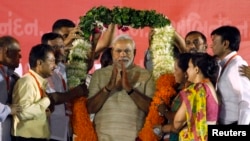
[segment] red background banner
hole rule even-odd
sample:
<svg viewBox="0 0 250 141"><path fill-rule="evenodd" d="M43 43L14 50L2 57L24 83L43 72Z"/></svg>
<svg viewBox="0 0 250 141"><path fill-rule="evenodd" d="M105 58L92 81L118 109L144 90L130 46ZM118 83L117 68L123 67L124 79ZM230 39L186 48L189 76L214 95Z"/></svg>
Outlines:
<svg viewBox="0 0 250 141"><path fill-rule="evenodd" d="M212 30L222 25L226 25L228 24L236 26L240 29L242 38L239 54L250 63L250 56L248 55L250 43L250 28L248 27L250 20L250 16L249 12L250 2L249 0L223 0L211 1L189 0L138 0L134 1L124 0L74 0L70 1L66 0L1 0L0 11L0 36L5 35L12 35L20 41L22 50L22 68L21 72L26 72L28 68L28 56L31 47L41 42L40 40L43 33L50 32L54 21L61 18L68 18L78 24L80 15L81 17L94 6L105 6L112 9L114 6L129 7L142 10L154 10L167 16L172 22L173 27L184 37L186 33L192 30L198 30L204 33L208 40L209 48L211 41L210 34ZM143 61L144 53L148 45L148 28L142 29L131 29L125 33L132 35L136 41L137 53L135 60L136 64L143 66ZM121 31L117 31L116 34L120 34ZM212 53L210 48L207 52Z"/></svg>

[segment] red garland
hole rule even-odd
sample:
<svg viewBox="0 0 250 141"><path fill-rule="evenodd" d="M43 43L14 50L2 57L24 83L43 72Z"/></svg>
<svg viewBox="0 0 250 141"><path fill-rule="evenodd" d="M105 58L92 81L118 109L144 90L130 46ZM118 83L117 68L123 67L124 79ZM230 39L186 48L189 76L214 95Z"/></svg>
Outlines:
<svg viewBox="0 0 250 141"><path fill-rule="evenodd" d="M135 140L146 141L157 141L157 137L153 132L153 126L156 125L160 125L163 123L164 119L162 116L160 116L157 110L157 106L163 102L168 105L169 105L170 101L170 98L176 94L176 92L174 88L175 82L176 84L173 74L164 74L159 77L156 82L156 91L155 93L149 109L149 112L146 118L146 120L144 126L140 132L139 135L139 140L138 138Z"/></svg>
<svg viewBox="0 0 250 141"><path fill-rule="evenodd" d="M97 137L93 124L90 119L89 114L87 110L86 105L87 99L83 97L80 98L73 101L72 112L71 120L72 122L73 132L76 136L74 139L74 141L97 141Z"/></svg>

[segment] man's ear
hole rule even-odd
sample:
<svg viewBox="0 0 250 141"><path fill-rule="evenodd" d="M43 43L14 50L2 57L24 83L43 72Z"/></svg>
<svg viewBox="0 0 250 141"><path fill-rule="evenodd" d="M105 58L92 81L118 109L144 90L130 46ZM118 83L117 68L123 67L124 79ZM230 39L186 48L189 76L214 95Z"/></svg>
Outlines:
<svg viewBox="0 0 250 141"><path fill-rule="evenodd" d="M13 51L7 47L5 47L4 52L8 58L12 58L13 56Z"/></svg>
<svg viewBox="0 0 250 141"><path fill-rule="evenodd" d="M204 44L204 48L207 49L208 45L206 44Z"/></svg>
<svg viewBox="0 0 250 141"><path fill-rule="evenodd" d="M229 46L230 46L230 42L228 40L224 40L223 43L224 50L225 49L230 49Z"/></svg>
<svg viewBox="0 0 250 141"><path fill-rule="evenodd" d="M225 46L229 47L230 42L227 40L225 40L223 44Z"/></svg>
<svg viewBox="0 0 250 141"><path fill-rule="evenodd" d="M2 49L4 54L7 54L8 53L8 49L5 45Z"/></svg>
<svg viewBox="0 0 250 141"><path fill-rule="evenodd" d="M42 64L42 60L40 59L39 58L36 62L37 67L38 66Z"/></svg>

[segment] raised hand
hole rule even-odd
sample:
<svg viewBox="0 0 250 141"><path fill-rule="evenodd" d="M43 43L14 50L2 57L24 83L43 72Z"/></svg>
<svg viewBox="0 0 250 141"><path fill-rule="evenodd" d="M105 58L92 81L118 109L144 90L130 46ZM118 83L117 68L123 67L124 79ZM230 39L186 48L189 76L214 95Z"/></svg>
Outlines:
<svg viewBox="0 0 250 141"><path fill-rule="evenodd" d="M80 28L81 27L76 26L78 27L73 28L70 32L67 37L65 37L64 41L65 47L66 45L65 50L69 50L71 47L71 43L72 43L74 39L82 39L84 38L80 35L83 35L83 33Z"/></svg>
<svg viewBox="0 0 250 141"><path fill-rule="evenodd" d="M239 67L239 71L241 75L241 76L245 76L246 77L250 80L250 67L248 66L243 65Z"/></svg>
<svg viewBox="0 0 250 141"><path fill-rule="evenodd" d="M112 74L109 82L107 86L106 87L107 91L110 91L114 89L115 87L116 89L116 83L118 71L117 64L114 64L113 67Z"/></svg>
<svg viewBox="0 0 250 141"><path fill-rule="evenodd" d="M128 78L126 68L123 62L121 62L122 71L121 71L122 85L123 89L127 91L128 92L132 90L132 87L128 80Z"/></svg>
<svg viewBox="0 0 250 141"><path fill-rule="evenodd" d="M10 114L12 115L15 115L20 112L22 111L22 107L21 106L16 104L12 104L11 106L10 104L11 112Z"/></svg>
<svg viewBox="0 0 250 141"><path fill-rule="evenodd" d="M166 112L167 108L166 104L162 103L159 105L158 105L157 109L160 115L163 116L164 116L165 112Z"/></svg>

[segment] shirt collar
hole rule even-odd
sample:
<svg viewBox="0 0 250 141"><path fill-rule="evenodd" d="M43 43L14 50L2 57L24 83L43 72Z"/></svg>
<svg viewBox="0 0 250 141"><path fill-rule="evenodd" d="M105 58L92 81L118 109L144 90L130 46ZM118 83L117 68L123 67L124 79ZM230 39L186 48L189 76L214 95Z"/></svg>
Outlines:
<svg viewBox="0 0 250 141"><path fill-rule="evenodd" d="M2 70L0 71L5 71L2 73L6 73L3 75L6 75L11 76L14 72L14 70L10 69L8 69L8 67L4 65L0 64L2 65L0 65Z"/></svg>
<svg viewBox="0 0 250 141"><path fill-rule="evenodd" d="M3 68L3 69L6 73L8 71L8 67L4 65L0 64L0 67Z"/></svg>
<svg viewBox="0 0 250 141"><path fill-rule="evenodd" d="M233 51L227 55L224 59L219 62L220 66L223 67L228 60L238 52L235 51Z"/></svg>
<svg viewBox="0 0 250 141"><path fill-rule="evenodd" d="M10 76L14 74L14 70L13 69L9 69L7 66L0 64L0 67L1 65L4 71L5 74L6 72L6 75Z"/></svg>
<svg viewBox="0 0 250 141"><path fill-rule="evenodd" d="M46 79L42 77L37 73L34 71L30 69L29 71L35 76L37 80L40 84L43 89L45 89L47 87L47 83L48 83L47 79Z"/></svg>

